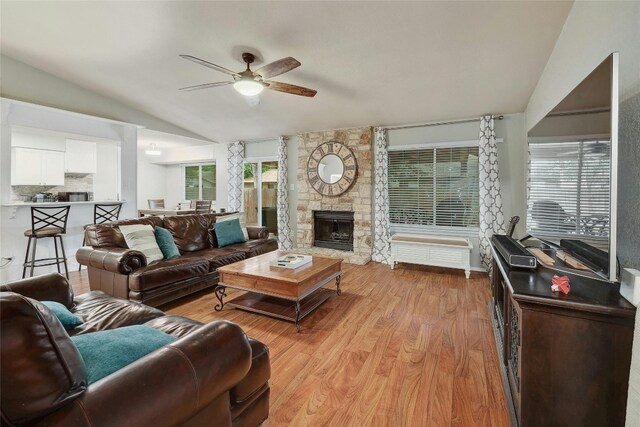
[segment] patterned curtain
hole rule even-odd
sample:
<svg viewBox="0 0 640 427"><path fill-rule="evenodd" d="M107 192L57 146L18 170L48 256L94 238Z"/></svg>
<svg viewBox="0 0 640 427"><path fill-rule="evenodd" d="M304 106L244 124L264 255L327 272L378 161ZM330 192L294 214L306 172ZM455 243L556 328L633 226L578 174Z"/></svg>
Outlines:
<svg viewBox="0 0 640 427"><path fill-rule="evenodd" d="M283 250L287 250L293 248L293 243L291 237L288 193L287 157L287 138L283 136L279 137L278 154L278 172L277 195L277 224L278 234L277 236L279 248Z"/></svg>
<svg viewBox="0 0 640 427"><path fill-rule="evenodd" d="M387 173L388 169L387 134L387 129L383 128L375 128L374 131L374 235L374 244L372 257L373 261L391 264L389 241L390 236L389 213L388 178Z"/></svg>
<svg viewBox="0 0 640 427"><path fill-rule="evenodd" d="M244 178L244 142L238 140L237 142L229 143L227 147L228 149L227 157L228 161L228 204L227 209L229 212L240 211L242 208L243 188Z"/></svg>
<svg viewBox="0 0 640 427"><path fill-rule="evenodd" d="M494 121L492 115L482 116L480 123L479 142L479 198L480 230L479 234L480 242L480 252L482 264L491 274L491 261L490 240L493 234L506 234L500 189Z"/></svg>

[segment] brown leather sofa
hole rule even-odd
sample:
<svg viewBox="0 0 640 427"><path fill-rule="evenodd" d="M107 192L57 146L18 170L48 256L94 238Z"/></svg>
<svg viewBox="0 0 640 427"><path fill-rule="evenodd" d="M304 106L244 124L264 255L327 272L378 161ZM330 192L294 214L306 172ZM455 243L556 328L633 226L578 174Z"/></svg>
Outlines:
<svg viewBox="0 0 640 427"><path fill-rule="evenodd" d="M249 238L247 242L219 248L212 227L219 214L205 214L158 217L148 217L88 226L85 230L85 240L87 245L77 251L76 258L80 264L87 266L91 290L100 290L114 296L144 303L155 307L203 289L214 287L218 282L217 267L230 264L250 257L277 250L277 239L269 239L266 227L247 227ZM147 224L169 229L182 256L169 260L160 260L147 265L145 256L141 252L129 249L118 227L132 224Z"/></svg>
<svg viewBox="0 0 640 427"><path fill-rule="evenodd" d="M75 297L66 279L58 274L48 274L0 286L0 393L2 426L60 426L71 427L134 426L138 427L207 426L258 426L269 416L270 366L268 348L260 342L247 337L237 325L226 321L215 321L205 325L183 317L168 315L154 308L94 291ZM147 325L177 337L177 341L160 349L92 384L87 385L84 363L69 336L137 324ZM59 302L84 321L83 325L67 333L51 312L34 300Z"/></svg>

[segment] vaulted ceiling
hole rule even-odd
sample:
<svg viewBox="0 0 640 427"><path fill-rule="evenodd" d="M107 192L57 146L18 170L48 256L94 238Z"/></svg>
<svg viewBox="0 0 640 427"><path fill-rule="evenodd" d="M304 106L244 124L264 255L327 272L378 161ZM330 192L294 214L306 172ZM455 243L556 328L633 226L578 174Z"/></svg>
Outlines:
<svg viewBox="0 0 640 427"><path fill-rule="evenodd" d="M106 96L216 141L259 138L307 131L366 125L387 125L476 116L487 112L504 113L523 112L543 70L570 9L572 2L131 2L1 2L1 53ZM296 57L303 66L273 79L319 90L313 99L264 90L259 106L252 107L230 86L192 92L178 92L179 87L225 80L228 76L177 57L189 53L233 70L243 70L242 51L254 52L263 64L288 56Z"/></svg>

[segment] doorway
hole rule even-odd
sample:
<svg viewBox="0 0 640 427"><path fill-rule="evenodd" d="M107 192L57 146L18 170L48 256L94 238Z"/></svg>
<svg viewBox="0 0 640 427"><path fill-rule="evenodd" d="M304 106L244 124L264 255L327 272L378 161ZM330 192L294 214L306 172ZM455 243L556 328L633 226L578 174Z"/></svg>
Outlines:
<svg viewBox="0 0 640 427"><path fill-rule="evenodd" d="M275 235L277 234L277 197L278 175L278 162L274 159L253 159L245 162L244 167L244 193L243 198L246 226L262 226L267 228L269 232Z"/></svg>

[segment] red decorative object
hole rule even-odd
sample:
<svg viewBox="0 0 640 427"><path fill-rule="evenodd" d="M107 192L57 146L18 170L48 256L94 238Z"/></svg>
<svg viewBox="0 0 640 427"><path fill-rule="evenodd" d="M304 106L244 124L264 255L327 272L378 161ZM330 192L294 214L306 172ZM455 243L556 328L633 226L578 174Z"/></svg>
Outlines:
<svg viewBox="0 0 640 427"><path fill-rule="evenodd" d="M551 290L554 292L561 292L565 294L569 294L570 290L570 285L568 276L560 276L554 275L552 279L552 283Z"/></svg>

